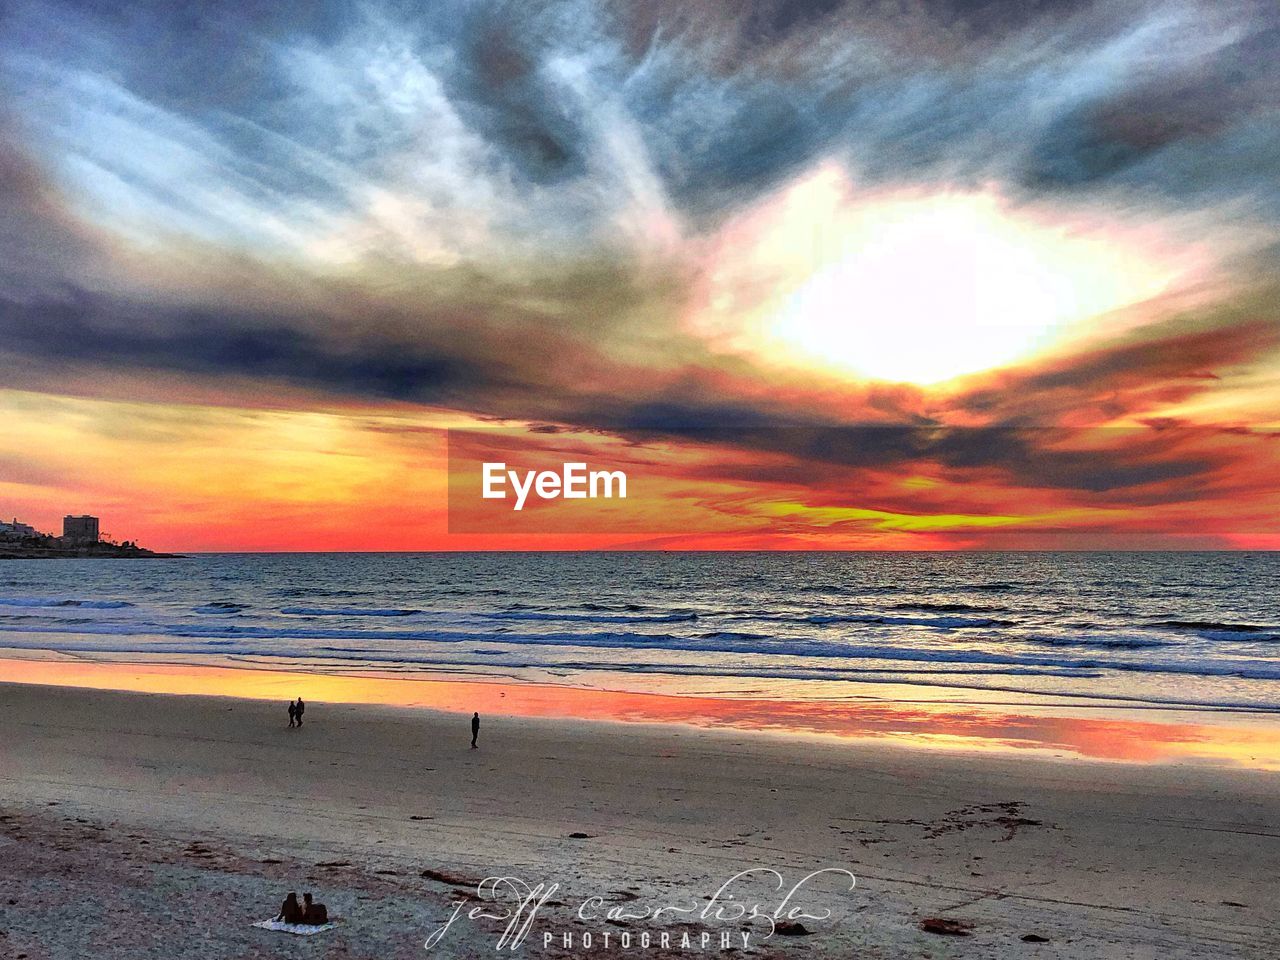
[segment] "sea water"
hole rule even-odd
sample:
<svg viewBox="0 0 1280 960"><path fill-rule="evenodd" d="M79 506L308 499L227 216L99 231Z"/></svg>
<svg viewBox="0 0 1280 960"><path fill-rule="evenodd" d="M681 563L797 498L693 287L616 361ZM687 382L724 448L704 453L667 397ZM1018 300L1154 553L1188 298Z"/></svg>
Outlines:
<svg viewBox="0 0 1280 960"><path fill-rule="evenodd" d="M221 554L146 560L19 560L0 563L0 651L50 651L108 659L190 662L340 673L425 674L553 682L600 688L796 698L855 696L869 684L911 684L935 698L949 691L998 691L1016 699L1068 698L1126 705L1280 709L1280 554L1224 553L648 553Z"/></svg>

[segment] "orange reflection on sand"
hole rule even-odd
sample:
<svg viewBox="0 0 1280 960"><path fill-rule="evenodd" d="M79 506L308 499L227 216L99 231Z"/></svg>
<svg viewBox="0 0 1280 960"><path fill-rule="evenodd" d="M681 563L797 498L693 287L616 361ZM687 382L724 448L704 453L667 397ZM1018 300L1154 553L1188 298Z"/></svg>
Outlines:
<svg viewBox="0 0 1280 960"><path fill-rule="evenodd" d="M875 700L813 700L751 699L595 690L549 684L363 675L337 675L190 665L28 659L0 660L0 681L163 694L220 696L286 701L300 695L313 704L352 703L487 714L649 723L680 723L700 727L800 733L877 740L910 746L992 751L1031 750L1118 761L1220 763L1264 770L1280 770L1280 724L1260 724L1251 714L1209 713L1214 722L1162 722L1122 717L1071 716L1063 706L1031 708L1015 713L1007 707Z"/></svg>

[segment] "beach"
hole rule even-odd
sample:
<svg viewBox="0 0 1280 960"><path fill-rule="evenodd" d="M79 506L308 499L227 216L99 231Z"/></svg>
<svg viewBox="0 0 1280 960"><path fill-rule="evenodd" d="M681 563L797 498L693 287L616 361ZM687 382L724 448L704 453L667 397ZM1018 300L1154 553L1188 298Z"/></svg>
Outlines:
<svg viewBox="0 0 1280 960"><path fill-rule="evenodd" d="M7 868L0 877L0 955L35 960L87 957L469 957L493 952L507 931L504 909L528 922L513 949L528 956L717 955L730 934L732 955L902 957L1271 957L1276 939L1271 890L1280 867L1280 793L1274 773L1221 764L1103 762L1016 752L938 751L808 734L483 713L479 750L471 750L467 713L310 699L303 728L288 730L284 702L0 683L0 843ZM288 891L312 891L342 923L306 938L252 927L275 914ZM924 931L929 918L953 922L960 935ZM480 918L467 913L486 893L499 895ZM532 898L521 913L510 893L525 883ZM485 877L518 878L503 887L476 889ZM800 886L782 912L782 894L808 875L826 870ZM807 934L782 932L790 908Z"/></svg>
<svg viewBox="0 0 1280 960"><path fill-rule="evenodd" d="M0 1L0 960L592 960L1280 960L1280 0L1099 2L486 0L143 3Z"/></svg>

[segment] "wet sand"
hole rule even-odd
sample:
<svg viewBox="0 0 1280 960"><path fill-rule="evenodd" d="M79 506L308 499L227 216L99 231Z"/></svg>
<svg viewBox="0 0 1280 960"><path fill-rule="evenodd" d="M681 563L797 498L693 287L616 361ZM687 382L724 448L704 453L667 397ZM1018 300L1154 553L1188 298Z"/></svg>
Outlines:
<svg viewBox="0 0 1280 960"><path fill-rule="evenodd" d="M164 661L101 659L39 651L21 657L12 652L0 660L0 681L152 693L206 694L283 702L304 691L312 698L337 703L376 704L469 713L473 710L534 718L586 719L690 725L703 728L796 733L933 750L999 752L1150 763L1186 762L1236 765L1280 772L1280 714L1262 710L1183 708L1127 701L895 683L803 684L789 697L786 688L740 691L737 696L689 695L662 689L643 691L591 688L558 682L528 682L463 674L289 670L277 664L212 664L209 656Z"/></svg>
<svg viewBox="0 0 1280 960"><path fill-rule="evenodd" d="M0 956L73 960L80 957L464 957L491 953L507 923L459 914L426 952L422 946L487 875L557 886L535 912L518 952L526 956L1135 957L1273 957L1275 943L1274 882L1280 871L1280 781L1275 773L1221 765L1145 764L1046 758L1034 753L942 752L812 735L508 715L484 708L479 750L470 750L468 714L310 699L303 729L288 730L283 702L0 684ZM841 868L858 877L851 892L830 873L801 888L788 906L828 919L800 918L809 935L770 934L770 921L735 917L739 905L773 913L781 895L748 877L708 901L739 870L779 870L787 888L812 871ZM307 939L256 929L289 890L313 890L344 923ZM968 936L935 935L920 928L926 917L956 921ZM722 953L719 937L750 937ZM676 907L655 919L639 916L658 906Z"/></svg>

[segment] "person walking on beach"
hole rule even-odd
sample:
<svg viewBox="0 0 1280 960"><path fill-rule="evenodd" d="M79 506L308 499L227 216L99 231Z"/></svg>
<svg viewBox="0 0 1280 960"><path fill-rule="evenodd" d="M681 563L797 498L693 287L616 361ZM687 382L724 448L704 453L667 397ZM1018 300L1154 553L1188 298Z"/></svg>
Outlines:
<svg viewBox="0 0 1280 960"><path fill-rule="evenodd" d="M301 726L303 722L303 716L305 705L301 697L297 699L295 711L296 711L297 726Z"/></svg>
<svg viewBox="0 0 1280 960"><path fill-rule="evenodd" d="M477 741L480 725L480 720L478 712L474 712L471 721L472 738L471 741L471 748L476 749L478 745Z"/></svg>
<svg viewBox="0 0 1280 960"><path fill-rule="evenodd" d="M298 719L297 712L297 706L295 702L291 701L288 706L289 728L294 728L297 724Z"/></svg>

